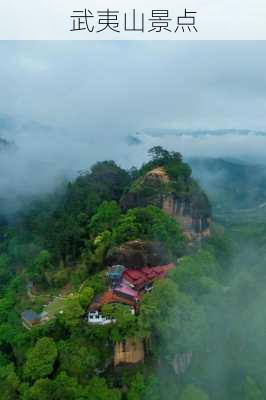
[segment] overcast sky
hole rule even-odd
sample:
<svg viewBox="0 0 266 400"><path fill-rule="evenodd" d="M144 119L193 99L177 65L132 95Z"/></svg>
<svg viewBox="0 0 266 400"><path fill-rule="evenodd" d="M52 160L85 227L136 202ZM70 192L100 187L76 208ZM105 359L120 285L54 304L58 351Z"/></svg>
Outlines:
<svg viewBox="0 0 266 400"><path fill-rule="evenodd" d="M1 63L0 74L2 93L0 100L1 111L12 115L79 130L85 128L89 131L91 127L99 129L113 128L118 131L122 128L128 130L141 128L145 126L155 126L196 128L239 127L265 129L266 53L266 44L262 42L140 42L0 42L1 57L5 62Z"/></svg>
<svg viewBox="0 0 266 400"><path fill-rule="evenodd" d="M266 42L158 42L95 42L0 42L1 59L0 74L0 117L9 118L10 127L0 131L0 135L17 142L18 149L13 160L1 155L0 168L6 171L4 178L25 188L29 186L29 176L34 189L46 186L60 174L70 174L81 169L85 169L98 159L113 158L124 166L143 161L148 144L141 149L130 148L123 142L127 135L146 128L189 128L202 129L243 128L266 130ZM178 147L178 143L171 139L169 145ZM259 144L259 148L266 145L266 141ZM43 169L42 177L36 173ZM204 153L204 145L198 150ZM198 147L194 142L194 153ZM225 150L231 146L227 143Z"/></svg>

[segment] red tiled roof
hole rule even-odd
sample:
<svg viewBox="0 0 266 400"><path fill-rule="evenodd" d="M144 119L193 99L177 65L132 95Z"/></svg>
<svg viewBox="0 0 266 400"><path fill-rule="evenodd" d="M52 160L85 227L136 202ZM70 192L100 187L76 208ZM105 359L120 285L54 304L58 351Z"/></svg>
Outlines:
<svg viewBox="0 0 266 400"><path fill-rule="evenodd" d="M126 270L124 274L125 274L131 278L131 279L136 280L137 280L143 276L142 272L139 270L127 269L129 270Z"/></svg>
<svg viewBox="0 0 266 400"><path fill-rule="evenodd" d="M122 285L118 286L114 289L115 293L115 294L119 295L119 294L128 296L137 301L139 300L139 296L138 292L134 290L124 283Z"/></svg>
<svg viewBox="0 0 266 400"><path fill-rule="evenodd" d="M103 305L112 303L116 303L125 304L133 307L134 305L135 307L135 301L127 298L125 298L116 294L111 290L109 290L104 293L95 301L90 305L89 309L91 310L95 310L101 308Z"/></svg>
<svg viewBox="0 0 266 400"><path fill-rule="evenodd" d="M167 272L175 267L176 266L172 263L170 264L153 267L145 267L139 270L129 269L126 270L123 275L124 279L129 282L133 284L134 286L139 287L143 286L148 283L153 281L155 279L160 278L164 278Z"/></svg>
<svg viewBox="0 0 266 400"><path fill-rule="evenodd" d="M151 282L155 279L160 279L164 278L167 272L176 266L173 264L169 264L160 266L152 267L146 267L139 270L129 269L126 270L123 275L123 283L120 287L114 288L115 292L111 289L96 298L89 308L91 310L95 310L100 309L103 305L113 303L119 303L128 305L134 307L139 300L139 295L137 291L130 288L125 282L125 281L133 284L138 290L142 288L147 284Z"/></svg>

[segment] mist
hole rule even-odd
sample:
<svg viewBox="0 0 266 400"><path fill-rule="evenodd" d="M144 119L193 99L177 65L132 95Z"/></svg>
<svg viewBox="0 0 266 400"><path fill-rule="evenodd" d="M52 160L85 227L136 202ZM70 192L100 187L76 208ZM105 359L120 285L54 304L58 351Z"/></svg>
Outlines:
<svg viewBox="0 0 266 400"><path fill-rule="evenodd" d="M0 154L0 197L15 205L22 197L33 196L51 191L65 179L73 179L81 171L88 170L93 163L106 159L113 159L124 168L138 166L147 159L147 150L154 145L162 145L168 149L180 151L185 157L196 156L229 156L263 162L265 158L266 136L249 135L245 137L236 135L195 137L187 136L178 137L171 135L153 136L145 133L145 128L172 129L214 129L241 128L266 131L265 116L266 67L265 44L261 42L242 43L238 42L87 42L56 42L1 42L0 46L3 62L0 69L0 84L2 89L0 99L0 137L14 144L11 150L3 148ZM131 146L127 138L137 132L143 132L139 146Z"/></svg>
<svg viewBox="0 0 266 400"><path fill-rule="evenodd" d="M154 146L161 146L171 151L179 151L187 162L195 158L220 158L246 164L260 164L261 171L251 169L249 178L243 173L236 183L224 170L196 169L193 174L212 197L216 195L224 208L240 207L244 209L257 206L266 201L265 183L266 129L265 117L266 105L266 55L264 42L144 42L0 42L0 48L3 62L0 68L0 137L5 141L0 141L0 214L19 211L28 200L51 192L68 180L73 180L80 172L88 171L94 162L113 159L123 168L138 167L147 160L147 150ZM237 224L229 235L235 244L231 258L224 266L224 274L218 288L210 291L203 300L210 327L207 351L203 340L203 356L190 374L191 381L203 388L207 387L212 397L221 392L219 400L227 399L233 385L245 375L255 376L257 382L265 390L265 306L265 228L257 229L262 215L237 214ZM172 400L174 396L169 388L165 396ZM176 135L175 130L185 133ZM250 131L243 135L242 129Z"/></svg>

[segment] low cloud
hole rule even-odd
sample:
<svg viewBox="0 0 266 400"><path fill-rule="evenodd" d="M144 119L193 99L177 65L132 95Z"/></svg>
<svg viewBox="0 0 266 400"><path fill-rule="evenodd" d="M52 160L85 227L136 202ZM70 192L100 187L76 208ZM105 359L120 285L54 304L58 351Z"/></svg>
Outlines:
<svg viewBox="0 0 266 400"><path fill-rule="evenodd" d="M64 177L73 178L79 170L85 170L98 160L113 159L124 167L141 164L147 157L147 149L153 145L159 144L171 149L178 150L186 156L200 155L246 157L257 155L258 160L265 158L265 138L250 135L244 138L236 135L198 137L166 135L160 138L143 135L141 144L136 147L128 145L127 137L146 127L192 129L243 128L261 130L266 130L265 117L266 67L265 44L257 42L248 43L234 42L54 42L0 42L0 49L3 62L0 68L0 83L2 89L0 99L0 136L16 144L14 150L0 153L0 196L15 198L25 194L36 194L51 190Z"/></svg>

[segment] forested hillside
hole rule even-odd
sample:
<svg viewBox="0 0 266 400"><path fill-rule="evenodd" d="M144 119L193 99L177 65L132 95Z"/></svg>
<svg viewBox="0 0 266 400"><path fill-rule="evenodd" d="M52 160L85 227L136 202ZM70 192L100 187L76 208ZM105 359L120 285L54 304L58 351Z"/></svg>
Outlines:
<svg viewBox="0 0 266 400"><path fill-rule="evenodd" d="M218 212L226 212L230 213L239 212L259 207L266 202L266 171L264 165L258 165L231 159L231 160L215 158L196 158L188 160L193 170L193 174L201 183L210 196L213 205Z"/></svg>
<svg viewBox="0 0 266 400"><path fill-rule="evenodd" d="M266 321L264 310L265 252L265 226L245 228L236 226L229 232L212 221L212 207L205 193L193 178L191 168L183 162L181 154L154 147L149 153L151 159L139 169L124 170L112 161L99 162L86 172L53 193L35 200L28 204L11 219L3 216L0 221L0 398L6 400L87 400L254 400L266 398L264 336Z"/></svg>

